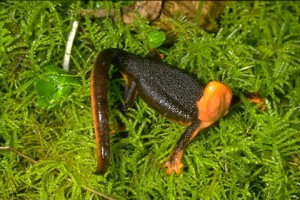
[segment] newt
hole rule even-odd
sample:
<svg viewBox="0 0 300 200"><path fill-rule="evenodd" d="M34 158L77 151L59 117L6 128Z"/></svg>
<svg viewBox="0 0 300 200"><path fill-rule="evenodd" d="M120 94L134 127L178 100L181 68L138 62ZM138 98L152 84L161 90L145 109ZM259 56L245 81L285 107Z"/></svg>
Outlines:
<svg viewBox="0 0 300 200"><path fill-rule="evenodd" d="M122 110L123 114L132 106L137 95L138 95L152 108L163 116L187 126L185 131L177 142L163 166L167 168L167 174L171 174L174 171L178 176L183 166L181 161L186 145L202 130L208 127L228 113L234 92L226 85L218 81L212 81L205 85L188 74L175 67L161 61L140 57L120 49L108 48L99 53L93 66L91 78L91 93L94 127L97 149L97 166L95 174L103 174L108 170L110 158L110 140L108 114L108 92L109 70L112 64L119 69L125 81L124 103Z"/></svg>

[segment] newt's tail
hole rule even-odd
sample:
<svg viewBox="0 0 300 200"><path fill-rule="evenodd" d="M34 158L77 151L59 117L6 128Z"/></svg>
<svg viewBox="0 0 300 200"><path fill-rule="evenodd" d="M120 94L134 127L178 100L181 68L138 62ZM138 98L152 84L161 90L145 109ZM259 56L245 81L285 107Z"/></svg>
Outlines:
<svg viewBox="0 0 300 200"><path fill-rule="evenodd" d="M97 168L95 174L102 174L106 172L109 166L110 154L110 142L108 114L108 89L109 69L114 59L114 55L116 52L112 49L106 49L98 55L93 67L91 78L91 92L92 106L94 125L94 129L96 141L97 149Z"/></svg>

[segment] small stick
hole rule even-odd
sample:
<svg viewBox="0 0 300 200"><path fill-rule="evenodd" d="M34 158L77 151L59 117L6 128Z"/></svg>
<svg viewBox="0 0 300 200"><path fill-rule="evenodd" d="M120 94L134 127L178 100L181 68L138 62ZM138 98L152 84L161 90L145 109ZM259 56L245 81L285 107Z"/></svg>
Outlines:
<svg viewBox="0 0 300 200"><path fill-rule="evenodd" d="M114 199L108 196L93 189L88 187L82 186L80 186L87 190L99 196L109 200L114 200Z"/></svg>
<svg viewBox="0 0 300 200"><path fill-rule="evenodd" d="M0 150L9 150L15 153L29 161L35 164L36 162L37 164L37 161L26 155L13 148L9 146L0 146Z"/></svg>
<svg viewBox="0 0 300 200"><path fill-rule="evenodd" d="M29 161L35 164L37 163L37 161L24 154L13 148L9 146L0 146L0 150L9 150L15 153ZM86 190L91 192L108 200L114 200L114 199L104 194L93 189L89 187L84 186L80 186ZM68 180L69 181L73 182L72 181L69 177Z"/></svg>
<svg viewBox="0 0 300 200"><path fill-rule="evenodd" d="M73 24L72 29L69 35L65 52L63 67L63 68L65 71L69 71L69 64L71 53L71 51L74 39L77 29L78 25L78 21L74 21Z"/></svg>

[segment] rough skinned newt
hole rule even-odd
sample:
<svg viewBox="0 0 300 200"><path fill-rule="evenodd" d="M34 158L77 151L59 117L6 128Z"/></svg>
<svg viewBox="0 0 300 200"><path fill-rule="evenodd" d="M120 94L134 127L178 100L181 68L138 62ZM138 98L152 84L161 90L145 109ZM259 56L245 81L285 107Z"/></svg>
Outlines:
<svg viewBox="0 0 300 200"><path fill-rule="evenodd" d="M167 174L171 174L174 170L178 176L183 165L181 162L185 146L197 135L199 131L210 126L219 119L228 113L232 98L232 92L230 88L221 82L213 81L204 86L188 74L185 73L175 67L161 61L144 58L134 55L123 50L110 48L106 49L99 53L93 66L91 81L91 92L94 126L97 148L97 168L95 174L102 174L106 172L109 166L110 148L109 122L108 119L108 77L110 66L113 65L118 68L125 80L125 88L123 112L125 113L133 104L136 96L138 95L152 108L165 117L188 126L185 131L175 145L168 159L163 165L167 170Z"/></svg>

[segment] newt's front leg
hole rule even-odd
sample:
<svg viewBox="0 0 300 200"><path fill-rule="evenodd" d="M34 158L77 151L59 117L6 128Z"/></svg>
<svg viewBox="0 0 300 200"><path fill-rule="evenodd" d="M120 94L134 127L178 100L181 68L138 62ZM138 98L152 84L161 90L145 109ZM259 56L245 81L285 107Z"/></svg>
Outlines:
<svg viewBox="0 0 300 200"><path fill-rule="evenodd" d="M232 98L232 92L230 88L224 84L216 81L212 81L206 85L204 89L202 97L197 101L197 106L198 116L195 120L186 130L180 138L171 153L169 158L163 166L168 168L167 170L167 174L171 174L174 170L177 175L181 174L180 173L180 169L184 166L182 165L181 160L185 146L197 135L199 131L210 126L219 119L225 115L226 115L230 107L231 102Z"/></svg>
<svg viewBox="0 0 300 200"><path fill-rule="evenodd" d="M177 175L181 174L180 173L180 171L183 166L183 165L181 162L181 158L182 158L185 146L197 135L201 128L201 123L200 121L196 121L189 126L181 136L177 143L173 149L168 160L164 163L163 167L166 167L167 169L167 174L170 175L174 170Z"/></svg>

